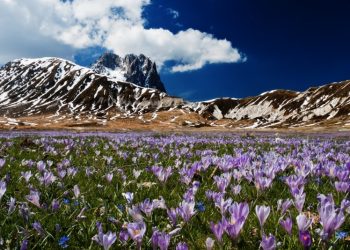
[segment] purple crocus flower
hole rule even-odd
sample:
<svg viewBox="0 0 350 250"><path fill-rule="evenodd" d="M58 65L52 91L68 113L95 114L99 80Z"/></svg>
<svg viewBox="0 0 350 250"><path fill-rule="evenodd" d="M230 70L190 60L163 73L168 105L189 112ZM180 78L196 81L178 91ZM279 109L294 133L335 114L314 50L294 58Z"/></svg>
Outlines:
<svg viewBox="0 0 350 250"><path fill-rule="evenodd" d="M176 226L177 222L177 213L176 209L172 208L171 208L167 210L167 212L169 219L174 227Z"/></svg>
<svg viewBox="0 0 350 250"><path fill-rule="evenodd" d="M9 208L8 209L8 214L12 214L15 210L16 206L16 199L12 197L11 197L9 202L8 203Z"/></svg>
<svg viewBox="0 0 350 250"><path fill-rule="evenodd" d="M241 185L234 185L236 186L231 186L231 190L233 194L238 195L241 191Z"/></svg>
<svg viewBox="0 0 350 250"><path fill-rule="evenodd" d="M152 240L153 249L156 249L158 246L160 249L161 250L167 250L170 244L170 240L171 238L170 234L164 233L166 232L161 232L157 230L155 230L152 235L151 242Z"/></svg>
<svg viewBox="0 0 350 250"><path fill-rule="evenodd" d="M266 206L261 206L257 205L255 208L255 211L259 221L261 228L263 228L263 226L267 219L270 213L270 207Z"/></svg>
<svg viewBox="0 0 350 250"><path fill-rule="evenodd" d="M261 246L263 250L272 250L276 249L276 240L274 236L270 234L269 236L264 235L262 236L262 240L260 244L260 246Z"/></svg>
<svg viewBox="0 0 350 250"><path fill-rule="evenodd" d="M186 202L191 202L195 200L195 195L197 191L198 190L196 186L192 187L191 187L184 193L183 198Z"/></svg>
<svg viewBox="0 0 350 250"><path fill-rule="evenodd" d="M40 202L40 193L37 191L35 191L31 190L29 195L26 195L26 199L31 203L40 208L41 207Z"/></svg>
<svg viewBox="0 0 350 250"><path fill-rule="evenodd" d="M182 217L185 222L188 222L195 213L195 202L190 202L182 201L182 202L178 208L177 210L177 214L178 214Z"/></svg>
<svg viewBox="0 0 350 250"><path fill-rule="evenodd" d="M44 236L45 234L45 233L40 223L41 222L35 221L32 225L32 226L37 232L40 236Z"/></svg>
<svg viewBox="0 0 350 250"><path fill-rule="evenodd" d="M184 184L189 185L191 183L192 179L193 178L196 171L197 170L193 168L189 168L186 167L182 168L179 172L179 173L181 176L181 182L186 183Z"/></svg>
<svg viewBox="0 0 350 250"><path fill-rule="evenodd" d="M32 175L31 171L27 171L25 172L21 172L21 176L24 178L27 183L28 183L30 179L32 176Z"/></svg>
<svg viewBox="0 0 350 250"><path fill-rule="evenodd" d="M212 198L214 201L215 206L219 208L220 210L221 215L224 216L224 215L229 207L230 207L232 203L232 199L230 198L229 197L226 201L224 198L224 194L220 193L213 193L212 196Z"/></svg>
<svg viewBox="0 0 350 250"><path fill-rule="evenodd" d="M67 174L68 176L72 176L72 177L76 175L78 171L77 168L73 167L71 167L67 169Z"/></svg>
<svg viewBox="0 0 350 250"><path fill-rule="evenodd" d="M160 195L159 199L153 199L152 203L153 205L153 209L167 209L164 198L161 196Z"/></svg>
<svg viewBox="0 0 350 250"><path fill-rule="evenodd" d="M20 250L27 250L28 248L28 240L26 239L24 239L21 244Z"/></svg>
<svg viewBox="0 0 350 250"><path fill-rule="evenodd" d="M221 221L220 221L216 224L212 222L210 224L211 231L212 231L218 241L220 242L222 241L222 237L225 229L225 223Z"/></svg>
<svg viewBox="0 0 350 250"><path fill-rule="evenodd" d="M113 159L113 157L108 157L104 156L103 158L105 159L108 165L110 165ZM109 148L104 148L107 149ZM107 146L107 145L106 144L106 146Z"/></svg>
<svg viewBox="0 0 350 250"><path fill-rule="evenodd" d="M323 194L319 194L318 193L317 198L319 202L319 203L323 203L334 202L333 200L333 196L330 194L327 195L327 196Z"/></svg>
<svg viewBox="0 0 350 250"><path fill-rule="evenodd" d="M329 197L332 199L326 199L320 202L318 208L318 210L320 218L320 222L323 228L322 227L321 235L324 240L328 240L340 227L344 222L345 221L345 217L342 211L338 209L335 208L335 205L332 196Z"/></svg>
<svg viewBox="0 0 350 250"><path fill-rule="evenodd" d="M120 241L125 242L129 239L129 234L127 230L123 229L122 229L119 234L119 237Z"/></svg>
<svg viewBox="0 0 350 250"><path fill-rule="evenodd" d="M114 243L115 242L117 237L116 238L116 233L113 233L109 231L108 233L107 231L107 233L103 235L102 245L104 248L104 250L108 250Z"/></svg>
<svg viewBox="0 0 350 250"><path fill-rule="evenodd" d="M51 203L51 208L53 212L59 211L58 210L60 205L58 200L57 199L53 199Z"/></svg>
<svg viewBox="0 0 350 250"><path fill-rule="evenodd" d="M26 203L24 203L19 207L19 211L24 220L27 222L29 221L30 213L29 209Z"/></svg>
<svg viewBox="0 0 350 250"><path fill-rule="evenodd" d="M146 224L142 221L140 222L128 223L127 225L127 229L129 234L132 239L136 242L138 249L141 249L141 245L143 237L146 231Z"/></svg>
<svg viewBox="0 0 350 250"><path fill-rule="evenodd" d="M6 161L5 159L1 158L0 161L0 169L3 167Z"/></svg>
<svg viewBox="0 0 350 250"><path fill-rule="evenodd" d="M7 189L7 186L5 181L0 180L0 201L1 199L5 193Z"/></svg>
<svg viewBox="0 0 350 250"><path fill-rule="evenodd" d="M341 192L346 193L350 191L350 182L335 182L335 187L337 191L337 192Z"/></svg>
<svg viewBox="0 0 350 250"><path fill-rule="evenodd" d="M71 164L69 159L66 159L62 160L62 162L63 166L67 167L71 166L69 165Z"/></svg>
<svg viewBox="0 0 350 250"><path fill-rule="evenodd" d="M215 242L216 241L211 238L209 237L207 238L205 244L206 242L206 249L208 250L212 250L214 246Z"/></svg>
<svg viewBox="0 0 350 250"><path fill-rule="evenodd" d="M112 181L113 177L113 173L107 173L109 174L105 174L107 175L105 176L107 181L110 183Z"/></svg>
<svg viewBox="0 0 350 250"><path fill-rule="evenodd" d="M247 202L244 202L240 203L234 202L228 209L229 212L231 216L230 222L233 223L233 221L239 219L237 218L243 217L245 220L248 216L249 212L249 206Z"/></svg>
<svg viewBox="0 0 350 250"><path fill-rule="evenodd" d="M49 186L51 184L55 182L56 178L53 174L52 172L46 171L45 171L42 178L40 178L41 183L45 185L45 186Z"/></svg>
<svg viewBox="0 0 350 250"><path fill-rule="evenodd" d="M65 169L58 169L57 172L58 176L62 179L66 176L67 172Z"/></svg>
<svg viewBox="0 0 350 250"><path fill-rule="evenodd" d="M43 161L39 161L37 164L37 169L41 172L45 170L46 169L46 165Z"/></svg>
<svg viewBox="0 0 350 250"><path fill-rule="evenodd" d="M87 177L90 177L94 172L92 168L93 167L88 167L85 169L85 173ZM63 178L62 176L61 178Z"/></svg>
<svg viewBox="0 0 350 250"><path fill-rule="evenodd" d="M177 250L188 250L189 249L187 244L185 242L181 242L177 244L176 249Z"/></svg>
<svg viewBox="0 0 350 250"><path fill-rule="evenodd" d="M161 234L158 230L154 230L151 237L152 247L155 250L156 250L158 246L158 242L160 234Z"/></svg>
<svg viewBox="0 0 350 250"><path fill-rule="evenodd" d="M74 185L73 189L74 195L76 199L79 198L80 194L80 190L78 185Z"/></svg>
<svg viewBox="0 0 350 250"><path fill-rule="evenodd" d="M308 230L308 229L312 223L312 220L307 218L306 215L302 214L299 214L296 218L299 231L303 232Z"/></svg>
<svg viewBox="0 0 350 250"><path fill-rule="evenodd" d="M346 213L350 214L350 200L344 199L343 199L340 206L340 209L343 213L348 212Z"/></svg>
<svg viewBox="0 0 350 250"><path fill-rule="evenodd" d="M255 180L255 186L257 189L258 190L264 190L268 188L272 185L272 179L270 178L259 176L257 176Z"/></svg>
<svg viewBox="0 0 350 250"><path fill-rule="evenodd" d="M133 218L133 220L138 222L143 220L143 215L142 217L141 211L139 207L140 206L134 206L134 205L130 208L127 207L127 211L129 215Z"/></svg>
<svg viewBox="0 0 350 250"><path fill-rule="evenodd" d="M126 199L128 203L132 203L134 196L134 194L130 192L125 192L127 193L122 193L122 196Z"/></svg>
<svg viewBox="0 0 350 250"><path fill-rule="evenodd" d="M49 160L48 159L47 164L50 168L53 164L53 161Z"/></svg>
<svg viewBox="0 0 350 250"><path fill-rule="evenodd" d="M102 224L99 222L97 222L96 225L98 230L98 234L92 237L94 238L91 238L99 244L99 245L103 246L104 250L108 250L114 243L116 240L116 233L108 232L105 235L103 232L102 228Z"/></svg>
<svg viewBox="0 0 350 250"><path fill-rule="evenodd" d="M133 169L133 175L136 180L137 180L140 175L141 175L142 171L143 170L137 170Z"/></svg>
<svg viewBox="0 0 350 250"><path fill-rule="evenodd" d="M293 201L291 199L287 199L283 201L281 198L280 200L278 200L277 206L277 210L281 210L281 213L283 216L290 207L293 203Z"/></svg>
<svg viewBox="0 0 350 250"><path fill-rule="evenodd" d="M152 165L151 170L157 177L160 182L166 182L169 177L170 177L173 172L172 168L171 167L165 168L158 166L153 166Z"/></svg>
<svg viewBox="0 0 350 250"><path fill-rule="evenodd" d="M312 240L311 235L309 231L300 231L299 234L299 240L302 245L304 248L305 249L310 249L310 248L312 244Z"/></svg>
<svg viewBox="0 0 350 250"><path fill-rule="evenodd" d="M221 193L225 193L226 191L226 189L229 184L231 177L229 178L224 177L226 176L214 176L213 178L218 188Z"/></svg>
<svg viewBox="0 0 350 250"><path fill-rule="evenodd" d="M227 221L225 218L224 220L226 231L230 236L233 239L237 238L248 216L249 212L249 207L248 203L244 202L245 203L240 203L234 202L228 209L229 212L231 216L230 215L230 220Z"/></svg>
<svg viewBox="0 0 350 250"><path fill-rule="evenodd" d="M284 220L280 220L280 224L286 231L290 236L292 233L292 229L293 223L291 218L289 217L288 217Z"/></svg>
<svg viewBox="0 0 350 250"><path fill-rule="evenodd" d="M305 197L306 197L305 193L299 193L301 194L296 194L294 197L294 204L299 213L301 213L302 212L305 201Z"/></svg>
<svg viewBox="0 0 350 250"><path fill-rule="evenodd" d="M145 213L147 217L151 216L152 212L154 208L153 203L148 197L147 199L146 199L142 202L140 203L139 207L141 211Z"/></svg>

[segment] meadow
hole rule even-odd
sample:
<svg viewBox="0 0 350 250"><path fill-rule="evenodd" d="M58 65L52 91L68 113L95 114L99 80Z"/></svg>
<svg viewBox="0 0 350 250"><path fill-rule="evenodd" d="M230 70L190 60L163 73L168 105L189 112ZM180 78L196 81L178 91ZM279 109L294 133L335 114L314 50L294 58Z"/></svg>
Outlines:
<svg viewBox="0 0 350 250"><path fill-rule="evenodd" d="M224 133L172 134L132 133L108 134L45 133L17 135L3 134L0 139L0 249L178 249L350 249L350 199L348 194L350 190L350 142L346 136L327 135L323 136L277 136L272 134L244 135Z"/></svg>

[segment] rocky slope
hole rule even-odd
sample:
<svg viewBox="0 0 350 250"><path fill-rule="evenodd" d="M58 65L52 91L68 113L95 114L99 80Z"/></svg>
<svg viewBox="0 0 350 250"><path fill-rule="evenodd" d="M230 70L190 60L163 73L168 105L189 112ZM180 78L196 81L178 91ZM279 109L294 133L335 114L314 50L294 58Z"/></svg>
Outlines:
<svg viewBox="0 0 350 250"><path fill-rule="evenodd" d="M285 90L276 90L264 93L258 96L239 99L217 99L209 101L192 104L191 108L209 120L232 119L236 121L254 121L253 127L281 127L300 126L304 124L310 125L321 122L328 121L345 121L349 120L350 110L350 80L341 82L329 84L324 86L310 88L304 92L297 92Z"/></svg>
<svg viewBox="0 0 350 250"><path fill-rule="evenodd" d="M119 56L109 52L107 52L100 57L91 67L94 72L98 74L106 75L119 81L124 81L131 82L142 87L153 88L160 90L162 92L166 92L164 85L161 80L157 70L156 64L147 57L142 54L138 56L132 54L126 55L123 59Z"/></svg>
<svg viewBox="0 0 350 250"><path fill-rule="evenodd" d="M25 59L16 60L8 63L0 69L0 116L4 117L5 121L0 121L7 124L18 124L10 118L42 117L44 124L46 118L55 117L53 122L58 123L63 119L75 120L94 119L102 119L109 121L118 118L127 118L130 122L139 121L143 123L157 122L163 126L174 125L178 126L209 127L219 126L229 128L281 128L319 126L350 126L350 80L309 89L304 92L296 92L285 90L276 90L264 93L258 96L240 99L224 98L192 103L169 95L162 91L162 84L154 64L145 56L127 56L123 59L110 53L104 55L93 65L92 69L79 66L69 61L57 58ZM142 87L138 85L150 86L155 88Z"/></svg>
<svg viewBox="0 0 350 250"><path fill-rule="evenodd" d="M118 81L115 78L95 73L93 70L79 66L71 62L57 58L42 58L40 59L22 59L13 61L8 63L0 69L0 115L4 115L12 117L19 117L47 113L72 113L76 114L85 113L91 113L95 114L116 111L114 112L134 113L152 111L176 106L182 99L169 97L166 93L150 88L143 88L131 83Z"/></svg>

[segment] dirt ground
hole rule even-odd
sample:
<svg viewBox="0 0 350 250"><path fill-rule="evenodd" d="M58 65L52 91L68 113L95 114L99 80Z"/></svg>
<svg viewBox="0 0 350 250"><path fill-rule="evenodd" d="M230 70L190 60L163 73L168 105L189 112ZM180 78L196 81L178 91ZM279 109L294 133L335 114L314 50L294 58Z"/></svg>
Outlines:
<svg viewBox="0 0 350 250"><path fill-rule="evenodd" d="M155 113L149 113L141 115L132 115L126 116L122 114L114 114L107 117L98 117L90 115L65 115L51 114L41 115L19 118L0 117L0 130L4 131L21 130L32 130L36 131L49 130L64 130L82 132L92 132L94 131L105 132L150 131L157 132L226 132L247 133L262 132L285 133L326 133L341 132L344 134L350 133L350 123L345 121L333 122L326 121L315 124L307 124L299 126L281 127L255 127L253 121L246 120L236 121L228 119L218 120L207 120L196 113L179 110L163 111Z"/></svg>

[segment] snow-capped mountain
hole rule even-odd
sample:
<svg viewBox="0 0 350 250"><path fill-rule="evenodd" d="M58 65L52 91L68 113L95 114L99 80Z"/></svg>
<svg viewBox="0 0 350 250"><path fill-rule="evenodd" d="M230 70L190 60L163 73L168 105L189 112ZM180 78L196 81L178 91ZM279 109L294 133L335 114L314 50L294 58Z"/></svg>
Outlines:
<svg viewBox="0 0 350 250"><path fill-rule="evenodd" d="M0 114L11 117L18 117L39 114L56 113L105 112L113 110L118 112L133 113L151 111L158 109L172 107L178 103L181 99L177 98L171 98L167 94L156 89L148 88L144 88L132 83L119 81L113 77L95 73L92 69L79 66L69 61L57 58L42 58L38 59L20 59L8 63L0 69Z"/></svg>
<svg viewBox="0 0 350 250"><path fill-rule="evenodd" d="M12 118L44 117L42 122L51 117L56 117L54 122L60 122L60 119L81 120L83 116L89 119L95 119L102 116L106 121L114 117L119 117L132 119L136 117L143 123L159 121L157 125L166 126L220 126L228 128L243 128L268 127L272 128L322 126L327 126L331 123L335 126L350 126L350 80L309 89L304 92L297 92L285 90L276 90L264 93L258 96L239 99L223 98L200 102L187 102L180 98L170 96L166 93L161 91L163 85L156 70L155 64L146 57L142 55L138 57L130 55L122 58L109 53L104 55L90 68L82 67L63 59L56 58L22 59L12 61L0 68L0 116L7 119ZM141 85L157 87L149 83L160 83L158 89L138 86ZM0 128L2 122L0 118Z"/></svg>
<svg viewBox="0 0 350 250"><path fill-rule="evenodd" d="M106 75L119 81L124 81L131 82L142 87L153 88L157 89L163 92L166 92L164 85L161 80L157 70L156 64L147 57L142 54L138 56L131 54L127 55L123 58L117 55L110 52L107 52L100 57L90 68L96 73Z"/></svg>
<svg viewBox="0 0 350 250"><path fill-rule="evenodd" d="M350 120L350 80L341 82L329 84L323 86L310 88L304 92L297 92L285 90L275 90L264 93L258 96L239 99L224 98L191 104L191 108L209 120L226 119L231 119L237 121L254 121L253 127L285 127L318 124L317 123L337 122L341 123Z"/></svg>

